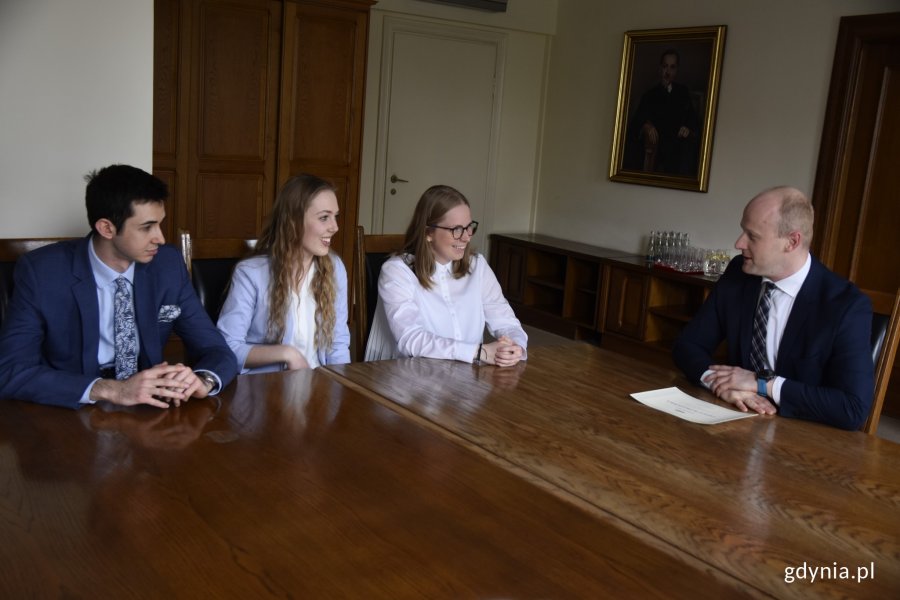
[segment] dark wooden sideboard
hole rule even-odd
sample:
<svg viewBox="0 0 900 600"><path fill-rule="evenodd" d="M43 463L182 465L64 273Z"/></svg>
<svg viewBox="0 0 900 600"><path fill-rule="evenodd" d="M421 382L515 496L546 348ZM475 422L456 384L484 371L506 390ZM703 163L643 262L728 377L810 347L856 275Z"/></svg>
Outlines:
<svg viewBox="0 0 900 600"><path fill-rule="evenodd" d="M522 322L567 337L598 342L604 347L666 362L673 341L709 294L717 277L681 273L647 265L645 258L617 250L536 234L491 234L490 263L508 300Z"/></svg>

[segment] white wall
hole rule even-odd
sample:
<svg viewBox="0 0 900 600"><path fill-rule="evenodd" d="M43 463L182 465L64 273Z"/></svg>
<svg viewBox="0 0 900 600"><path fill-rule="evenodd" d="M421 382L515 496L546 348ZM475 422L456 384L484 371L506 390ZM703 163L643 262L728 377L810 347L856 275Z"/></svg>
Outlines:
<svg viewBox="0 0 900 600"><path fill-rule="evenodd" d="M84 205L85 173L112 163L128 163L149 171L152 166L153 7L154 0L0 0L0 191L0 237L34 237L82 235L89 230Z"/></svg>
<svg viewBox="0 0 900 600"><path fill-rule="evenodd" d="M493 223L493 231L527 231L533 229L533 210L536 194L546 70L549 60L550 40L556 25L556 0L511 0L507 13L494 13L414 0L380 0L371 11L363 143L359 221L368 231L372 231L373 216L376 144L381 81L383 20L387 15L400 15L429 22L451 23L504 32L507 40L503 83L494 214L484 221Z"/></svg>
<svg viewBox="0 0 900 600"><path fill-rule="evenodd" d="M511 0L507 14L494 14L413 0L381 0L374 9L366 113L360 222L370 221L374 149L378 83L379 15L392 11L428 19L463 22L509 31L497 188L495 231L526 231L532 228L532 211L536 202L534 231L639 252L647 231L660 228L690 231L695 244L729 248L737 234L739 214L747 199L765 186L787 182L809 190L813 181L839 16L900 10L900 0L761 0L751 3L726 3L710 0L681 3L673 13L671 1ZM152 78L153 0L0 0L0 237L78 235L88 230L83 207L84 173L112 162L127 162L148 170L152 167ZM706 194L610 182L607 177L623 35L626 30L711 24L728 25L718 118L712 155L710 189Z"/></svg>
<svg viewBox="0 0 900 600"><path fill-rule="evenodd" d="M597 2L590 0L560 0L550 71L541 163L536 229L540 233L641 253L649 230L669 229L690 232L695 246L731 248L739 232L738 224L743 206L757 192L772 185L793 184L811 194L840 16L899 11L899 0L758 0L754 2L728 2L701 0L680 3L674 12L671 0L632 0L628 2ZM708 194L610 182L608 175L624 31L724 24L727 30Z"/></svg>

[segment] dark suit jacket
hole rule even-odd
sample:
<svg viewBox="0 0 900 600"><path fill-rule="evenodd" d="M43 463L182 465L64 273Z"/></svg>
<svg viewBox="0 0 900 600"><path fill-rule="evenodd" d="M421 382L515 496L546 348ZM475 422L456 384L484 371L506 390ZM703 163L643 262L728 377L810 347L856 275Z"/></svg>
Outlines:
<svg viewBox="0 0 900 600"><path fill-rule="evenodd" d="M660 84L655 85L644 93L628 125L624 161L624 167L643 171L645 143L642 137L642 128L646 122L651 122L658 132L658 142L655 172L696 176L699 156L699 146L698 141L701 130L701 124L687 87L674 81L670 93ZM688 138L678 138L678 131L682 126L687 127L692 135Z"/></svg>
<svg viewBox="0 0 900 600"><path fill-rule="evenodd" d="M99 314L96 286L88 254L89 237L49 245L24 255L16 263L14 292L0 338L0 398L11 398L76 408L85 389L98 376ZM161 246L158 253L149 264L135 264L134 283L135 316L140 340L139 369L144 369L163 361L163 349L173 329L183 340L190 356L197 359L193 367L214 372L226 386L237 373L236 359L198 300L180 254L173 246ZM165 306L180 308L180 315L170 321L164 316L160 321L160 309Z"/></svg>
<svg viewBox="0 0 900 600"><path fill-rule="evenodd" d="M786 380L781 389L779 415L807 419L846 429L859 429L867 418L873 398L874 370L870 345L872 313L871 302L856 286L827 269L813 257L810 271L795 300L778 350L774 372ZM684 330L673 348L673 359L691 380L699 384L701 375L713 364L712 354L723 339L727 340L728 364L751 370L750 357L752 326L762 279L742 272L743 257L734 258L705 303Z"/></svg>

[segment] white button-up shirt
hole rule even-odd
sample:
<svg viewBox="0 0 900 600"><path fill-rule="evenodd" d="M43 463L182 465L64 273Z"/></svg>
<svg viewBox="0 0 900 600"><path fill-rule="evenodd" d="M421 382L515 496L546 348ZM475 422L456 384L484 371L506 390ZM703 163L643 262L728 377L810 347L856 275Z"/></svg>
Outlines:
<svg viewBox="0 0 900 600"><path fill-rule="evenodd" d="M472 363L483 339L486 324L491 335L496 338L506 335L525 350L527 343L527 336L504 296L495 276L482 255L475 255L472 260L472 272L458 279L454 278L452 271L453 262L444 265L436 264L431 289L423 288L407 262L411 257L393 257L383 265L379 281L379 298L365 356L366 360L378 360L411 356L457 360Z"/></svg>
<svg viewBox="0 0 900 600"><path fill-rule="evenodd" d="M806 261L800 270L788 277L773 283L774 287L768 320L767 329L766 350L769 364L775 369L777 354L794 302L811 268L811 256L807 255ZM773 382L772 399L776 405L780 405L780 393L785 379L777 375ZM763 277L763 282L771 281L769 278Z"/></svg>

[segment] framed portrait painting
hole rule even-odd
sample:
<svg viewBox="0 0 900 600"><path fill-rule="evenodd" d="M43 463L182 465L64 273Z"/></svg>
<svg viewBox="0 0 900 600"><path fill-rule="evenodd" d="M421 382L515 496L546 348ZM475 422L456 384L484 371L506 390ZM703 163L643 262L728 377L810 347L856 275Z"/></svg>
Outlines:
<svg viewBox="0 0 900 600"><path fill-rule="evenodd" d="M708 26L671 29L629 31L625 34L610 166L610 180L615 181L706 192L708 187L710 163L726 26Z"/></svg>

